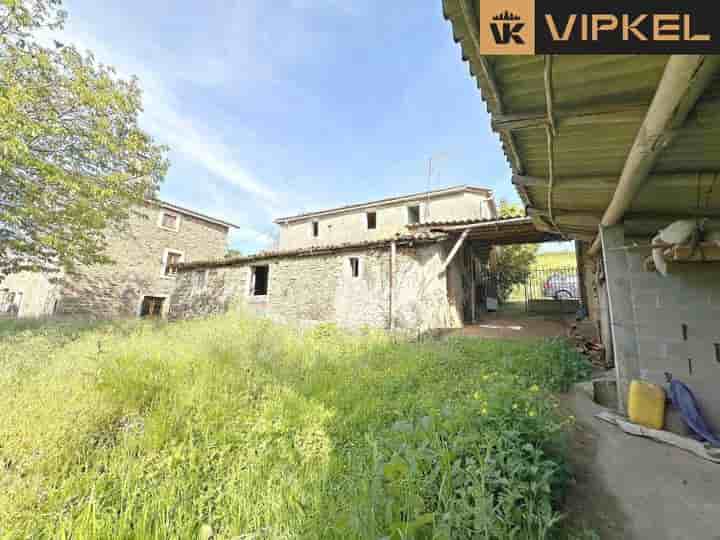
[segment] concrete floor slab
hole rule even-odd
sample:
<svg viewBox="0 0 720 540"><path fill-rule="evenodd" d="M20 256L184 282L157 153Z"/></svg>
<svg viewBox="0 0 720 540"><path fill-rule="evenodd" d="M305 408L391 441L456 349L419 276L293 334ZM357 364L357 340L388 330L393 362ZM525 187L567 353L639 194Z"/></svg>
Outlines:
<svg viewBox="0 0 720 540"><path fill-rule="evenodd" d="M595 418L594 414L602 410L581 390L563 397L568 408L574 411L577 421L570 453L576 479L567 498L569 519L576 524L583 524L597 531L602 539L645 540L720 540L720 465L702 460L685 451L644 438L628 435L619 428Z"/></svg>

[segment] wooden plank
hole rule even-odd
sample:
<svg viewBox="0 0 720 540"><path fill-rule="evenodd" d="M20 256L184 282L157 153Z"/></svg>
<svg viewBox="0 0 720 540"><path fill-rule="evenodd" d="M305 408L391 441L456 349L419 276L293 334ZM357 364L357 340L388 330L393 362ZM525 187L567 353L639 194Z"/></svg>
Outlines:
<svg viewBox="0 0 720 540"><path fill-rule="evenodd" d="M630 381L639 377L639 356L633 304L629 276L630 272L627 254L621 250L614 249L625 245L624 231L622 225L617 225L606 227L601 227L599 236L602 243L602 252L609 306L610 326L612 333L613 353L615 361L615 368L618 385L618 405L621 411L626 411L626 398Z"/></svg>
<svg viewBox="0 0 720 540"><path fill-rule="evenodd" d="M687 245L676 245L669 249L664 256L666 260L674 262L716 262L720 261L720 245L714 242L703 242L694 247Z"/></svg>
<svg viewBox="0 0 720 540"><path fill-rule="evenodd" d="M639 103L637 104L603 104L573 109L554 108L553 115L559 127L574 127L625 124L639 124L644 118L648 105ZM543 128L548 124L547 110L508 114L498 114L493 117L492 126L495 131L506 131Z"/></svg>
<svg viewBox="0 0 720 540"><path fill-rule="evenodd" d="M460 236L442 266L439 272L439 275L442 275L446 270L449 265L452 261L467 237L469 233L469 229L466 229Z"/></svg>

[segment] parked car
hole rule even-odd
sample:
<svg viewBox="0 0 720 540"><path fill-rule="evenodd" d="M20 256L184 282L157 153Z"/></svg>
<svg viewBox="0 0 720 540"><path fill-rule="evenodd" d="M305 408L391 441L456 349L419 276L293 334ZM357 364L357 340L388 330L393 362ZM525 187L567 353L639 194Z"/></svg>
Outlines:
<svg viewBox="0 0 720 540"><path fill-rule="evenodd" d="M576 274L566 274L556 273L550 275L543 285L543 296L558 300L562 300L578 298L578 279Z"/></svg>

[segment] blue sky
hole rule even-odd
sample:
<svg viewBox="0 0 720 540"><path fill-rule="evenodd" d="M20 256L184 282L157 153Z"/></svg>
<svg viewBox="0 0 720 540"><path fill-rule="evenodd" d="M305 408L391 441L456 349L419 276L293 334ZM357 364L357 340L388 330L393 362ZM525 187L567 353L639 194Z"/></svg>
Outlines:
<svg viewBox="0 0 720 540"><path fill-rule="evenodd" d="M493 188L497 197L518 201L510 182L510 171L490 124L486 109L442 15L441 0L345 0L226 0L198 2L186 0L65 0L69 16L63 39L95 53L98 60L116 67L120 76L138 75L145 95L141 125L160 142L170 146L171 167L160 192L163 199L223 218L241 226L231 236L231 245L247 253L268 247L275 217L427 189L427 159L437 155L431 188L468 183Z"/></svg>

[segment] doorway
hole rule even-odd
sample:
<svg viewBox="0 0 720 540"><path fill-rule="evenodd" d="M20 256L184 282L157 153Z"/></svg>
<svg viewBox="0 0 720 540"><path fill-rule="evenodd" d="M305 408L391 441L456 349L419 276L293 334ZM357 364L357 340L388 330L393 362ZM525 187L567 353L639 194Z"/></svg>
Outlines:
<svg viewBox="0 0 720 540"><path fill-rule="evenodd" d="M157 318L162 317L165 298L164 297L144 296L142 302L140 312L140 317L146 318L144 317Z"/></svg>

